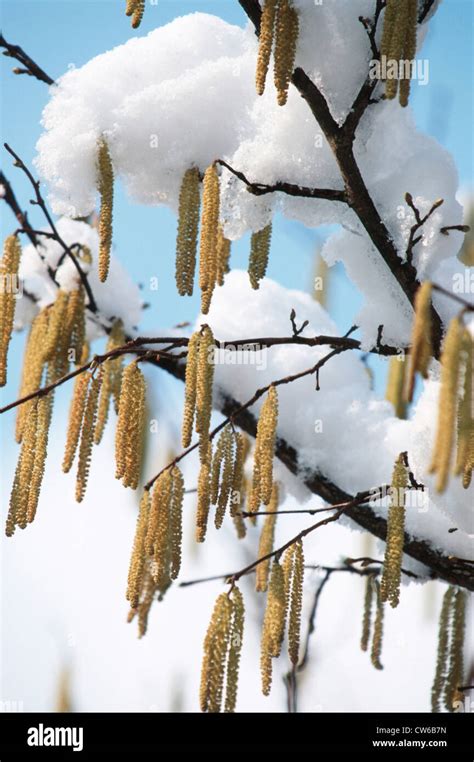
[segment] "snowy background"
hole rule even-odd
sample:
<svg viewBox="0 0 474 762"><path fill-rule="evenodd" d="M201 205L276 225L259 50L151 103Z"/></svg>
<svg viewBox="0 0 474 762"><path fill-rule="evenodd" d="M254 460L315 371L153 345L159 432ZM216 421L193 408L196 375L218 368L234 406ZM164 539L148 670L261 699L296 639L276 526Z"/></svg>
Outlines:
<svg viewBox="0 0 474 762"><path fill-rule="evenodd" d="M192 159L204 167L219 155L260 182L285 180L338 188L337 174L328 150L314 140L314 122L295 92L284 110L275 106L273 89L257 101L253 89L256 43L236 2L164 2L147 8L141 30L133 34L115 2L2 2L2 27L8 40L20 42L54 78L69 70L52 100L40 83L15 79L5 64L3 136L28 163L35 157L56 214L87 214L94 206L93 154L97 135L106 130L120 177L114 228L115 257L110 283L101 289L92 273L91 281L103 314L120 314L130 329L139 324L141 333L158 335L183 320L196 321L197 302L176 297L173 274L177 177ZM65 437L68 389L58 395L46 477L36 523L2 546L2 622L1 701L19 702L25 710L54 709L60 674L70 670L73 707L79 710L196 711L202 641L220 582L171 589L162 603L153 605L147 637L137 642L135 624L127 625L124 590L138 499L113 479L113 420L100 447L95 449L87 498L82 506L74 504L72 480L58 471ZM398 315L401 306L350 214L335 204L292 199L256 200L231 181L223 190L228 235L236 239L230 278L215 295L208 319L219 339L288 334L290 308L310 322L306 335L344 332L355 320L362 328L362 340L369 346L381 321L387 326L386 340L405 342L411 321ZM446 201L425 231L430 247L419 247L416 263L424 276L446 284L460 267L455 237L435 236L436 227L460 222L470 174L466 106L449 84L453 69L463 82L469 51L468 24L459 22L469 3L443 3L422 50L431 66L429 87L413 86L413 110L402 112L396 103L382 105L378 114L380 130L368 118L362 125L356 154L395 239L401 246L413 221L396 213L407 189L422 207L442 195ZM403 587L400 608L387 612L381 673L359 649L364 581L351 574L334 574L322 595L307 670L300 676L299 709L308 711L427 710L434 666L437 618L443 586L433 583ZM375 392L360 358L347 354L328 364L321 375L322 391L315 395L311 378L281 392L280 433L299 448L304 467L319 465L344 489L365 489L389 480L393 461L400 450L409 448L411 465L423 479L433 433L437 388L436 366L409 423L396 420L383 397L386 360L373 361ZM344 1L328 2L323 24L305 24L298 59L324 86L335 116L343 117L356 90L366 55L366 40L356 15L370 12L372 2L358 0L352 19ZM183 580L237 570L256 557L259 531L251 528L245 541L237 544L232 526L211 532L203 547L193 543L194 494L186 497ZM409 528L458 556L469 555L473 496L452 485L448 500L436 498L408 517ZM252 711L285 711L285 689L279 677L289 668L284 654L279 662L270 699L261 697L258 670L258 639L264 599L253 594L251 577L242 584L248 611L237 709ZM152 367L148 372L151 416L158 420L158 433L149 436L145 477L155 474L178 443L183 387ZM270 380L307 367L326 352L283 346L269 351L265 369L218 367L217 383L243 401ZM305 541L306 563L337 565L343 556L381 555L384 549L364 534L335 525L324 527ZM265 226L274 203L277 213L268 279L257 294L251 292L245 273L249 231ZM2 506L5 511L16 456L10 415L2 424ZM310 296L318 249L332 267L327 314ZM31 249L25 252L23 274L44 305L51 300ZM286 486L285 509L322 505L279 469ZM21 18L26 11L44 28L45 5L52 9L47 47L26 31ZM1 397L9 402L16 394L23 334L13 341L10 382ZM310 516L278 518L276 543L281 543L312 521ZM89 226L61 221L64 238L97 246ZM7 161L4 168L25 204L31 193ZM308 572L304 605L308 611L319 577ZM333 40L331 49L312 61L313 40ZM184 471L188 490L196 485L196 462L189 458ZM340 37L334 34L343 7L348 18ZM195 9L215 15L172 20ZM456 33L456 47L447 61L444 48ZM369 459L360 441L377 443ZM12 221L2 208L2 223L10 233ZM158 134L158 151L150 151L150 135ZM313 432L316 419L323 420L323 434ZM19 322L31 319L20 303ZM447 318L450 305L445 300L438 307ZM52 262L59 253L52 244L47 253ZM438 142L416 131L416 127L434 134ZM439 113L438 98L443 97L447 109ZM297 0L304 13L310 8L306 0ZM455 151L455 163L440 143ZM222 82L229 96L223 109ZM132 36L134 40L100 57ZM44 129L38 119L45 104ZM340 70L349 72L340 87ZM43 224L34 210L33 224ZM447 534L454 522L460 531ZM141 302L151 305L141 315Z"/></svg>

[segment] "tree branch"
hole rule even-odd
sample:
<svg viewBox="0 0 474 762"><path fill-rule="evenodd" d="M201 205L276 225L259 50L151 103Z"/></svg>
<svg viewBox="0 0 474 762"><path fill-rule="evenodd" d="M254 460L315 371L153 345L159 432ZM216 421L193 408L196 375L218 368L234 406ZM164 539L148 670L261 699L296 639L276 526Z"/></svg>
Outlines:
<svg viewBox="0 0 474 762"><path fill-rule="evenodd" d="M28 55L26 53L20 46L8 43L2 34L0 32L0 47L5 49L3 55L11 57L17 60L25 67L25 71L19 70L15 71L16 74L26 73L49 85L55 84L54 80Z"/></svg>

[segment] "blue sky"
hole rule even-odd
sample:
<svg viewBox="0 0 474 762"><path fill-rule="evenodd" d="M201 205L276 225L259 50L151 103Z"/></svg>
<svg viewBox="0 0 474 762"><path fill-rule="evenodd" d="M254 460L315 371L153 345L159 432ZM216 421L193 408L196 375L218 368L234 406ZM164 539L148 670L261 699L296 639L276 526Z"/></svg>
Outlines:
<svg viewBox="0 0 474 762"><path fill-rule="evenodd" d="M180 15L198 10L216 14L233 23L242 25L247 22L237 0L162 0L152 5L148 1L143 23L136 33L123 13L124 2L113 0L1 0L1 28L7 40L21 45L55 79L71 66L79 67L94 56L124 42L135 34L140 36ZM414 86L411 102L419 128L433 135L452 152L459 171L461 184L467 185L472 179L472 102L468 94L472 91L472 24L473 6L470 0L444 0L429 30L423 53L430 63L430 81L427 87ZM143 207L131 204L118 187L117 191L114 236L118 254L136 280L145 285L144 296L152 305L144 314L142 329L145 333L160 325L171 325L186 320L193 320L198 311L198 298L179 299L174 286L174 253L176 220L167 209ZM29 77L11 75L12 61L1 57L2 142L8 141L29 165L35 154L35 144L41 132L40 116L48 97L47 86ZM326 234L324 230L306 230L300 225L279 219L275 222L269 276L291 287L309 290L311 282L316 248ZM331 280L329 309L342 332L351 325L360 298L339 269ZM8 155L1 155L1 166L13 183L21 205L26 207L31 191L20 172L12 167ZM233 248L233 266L246 268L249 240L244 239ZM8 210L1 206L2 236L11 231L14 222ZM149 277L159 275L160 289L154 294L146 290ZM30 216L35 225L44 225L38 210L31 209ZM5 400L14 397L17 378L4 392ZM11 365L17 366L21 339L17 338L12 346L17 358ZM377 387L382 388L384 372L382 367L377 373ZM289 267L287 254L289 245L294 253Z"/></svg>

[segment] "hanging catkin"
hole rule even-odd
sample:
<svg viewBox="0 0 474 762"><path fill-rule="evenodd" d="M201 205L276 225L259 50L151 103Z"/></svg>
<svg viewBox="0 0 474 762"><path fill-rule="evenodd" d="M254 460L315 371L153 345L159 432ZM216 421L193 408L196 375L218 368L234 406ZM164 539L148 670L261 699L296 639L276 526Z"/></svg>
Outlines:
<svg viewBox="0 0 474 762"><path fill-rule="evenodd" d="M177 288L180 295L192 295L193 291L195 271L200 208L200 174L198 168L194 167L186 170L182 181L179 199L178 226L176 249L176 268L175 275Z"/></svg>
<svg viewBox="0 0 474 762"><path fill-rule="evenodd" d="M23 529L27 524L27 512L30 482L34 465L36 440L38 397L27 403L28 409L25 418L25 424L22 444L15 473L10 500L9 511L6 524L6 536L11 536L14 532L17 525Z"/></svg>
<svg viewBox="0 0 474 762"><path fill-rule="evenodd" d="M65 318L66 320L64 335L68 360L76 365L80 365L85 341L85 309L84 290L82 286L79 287L70 292Z"/></svg>
<svg viewBox="0 0 474 762"><path fill-rule="evenodd" d="M239 431L235 436L235 456L231 495L231 515L233 519L238 538L243 539L246 535L246 525L244 519L240 514L244 506L246 494L246 480L244 470L245 463L250 450L250 440Z"/></svg>
<svg viewBox="0 0 474 762"><path fill-rule="evenodd" d="M108 146L105 140L101 140L98 145L97 172L97 185L101 200L99 220L99 255L98 266L99 277L102 283L107 279L110 262L110 254L112 242L113 193L114 177L112 164Z"/></svg>
<svg viewBox="0 0 474 762"><path fill-rule="evenodd" d="M392 357L390 360L385 398L393 404L395 415L401 419L406 419L407 407L404 395L406 363L405 355L402 356Z"/></svg>
<svg viewBox="0 0 474 762"><path fill-rule="evenodd" d="M217 277L217 251L219 216L219 204L220 198L219 177L214 163L205 172L203 183L203 192L201 226L199 279L201 291L201 310L204 315L208 313Z"/></svg>
<svg viewBox="0 0 474 762"><path fill-rule="evenodd" d="M408 72L411 76L411 63L409 72L400 70L400 66L405 68L405 62L412 62L416 53L417 21L417 0L387 0L380 52L382 62L386 64L388 68L397 67L396 76L392 76L386 80L385 98L392 99L396 97L400 80L399 102L403 106L407 106L410 87L410 78L405 76Z"/></svg>
<svg viewBox="0 0 474 762"><path fill-rule="evenodd" d="M196 331L191 337L188 344L187 360L186 364L185 379L184 405L182 429L182 445L185 449L190 445L193 431L196 403L197 364L198 358L200 338L200 332Z"/></svg>
<svg viewBox="0 0 474 762"><path fill-rule="evenodd" d="M384 606L380 593L380 586L378 582L374 580L376 607L376 613L373 632L371 655L371 661L374 667L379 670L383 670L383 666L380 661L383 639Z"/></svg>
<svg viewBox="0 0 474 762"><path fill-rule="evenodd" d="M274 483L270 502L268 506L269 515L265 516L259 542L258 555L259 559L271 553L273 549L276 519L275 511L277 510L279 502L279 489L277 483ZM265 592L267 589L270 564L270 559L267 559L258 564L256 571L256 592Z"/></svg>
<svg viewBox="0 0 474 762"><path fill-rule="evenodd" d="M184 479L181 471L176 465L172 470L172 486L170 526L171 559L170 570L170 576L173 581L178 577L181 565L182 547L182 514L184 494Z"/></svg>
<svg viewBox="0 0 474 762"><path fill-rule="evenodd" d="M75 456L79 440L85 408L89 383L91 378L89 373L82 373L75 381L72 399L70 405L65 452L62 465L62 469L64 473L70 472Z"/></svg>
<svg viewBox="0 0 474 762"><path fill-rule="evenodd" d="M223 286L224 284L225 275L230 271L230 267L229 263L231 251L231 241L225 238L222 227L223 226L219 224L217 238L217 272L216 277L218 286Z"/></svg>
<svg viewBox="0 0 474 762"><path fill-rule="evenodd" d="M302 541L298 540L292 547L292 559L291 580L286 581L289 591L288 637L288 652L291 663L296 666L298 662L299 656L300 635L304 572L304 558Z"/></svg>
<svg viewBox="0 0 474 762"><path fill-rule="evenodd" d="M128 582L126 594L126 598L129 602L132 609L135 609L138 605L140 592L145 565L145 553L144 546L146 531L148 524L150 505L150 495L149 491L145 490L141 499L130 563L128 577Z"/></svg>
<svg viewBox="0 0 474 762"><path fill-rule="evenodd" d="M228 658L226 682L226 693L224 709L226 713L234 712L236 703L241 650L243 641L245 609L244 604L243 597L238 587L235 584L231 592L232 612L231 632Z"/></svg>
<svg viewBox="0 0 474 762"><path fill-rule="evenodd" d="M360 646L362 651L367 651L370 639L372 620L372 613L374 593L374 579L373 575L367 575L366 580L363 615L362 632Z"/></svg>
<svg viewBox="0 0 474 762"><path fill-rule="evenodd" d="M7 376L7 358L9 345L13 329L15 308L15 291L17 287L18 273L21 254L21 248L17 235L11 235L4 241L3 256L0 262L0 388L6 384Z"/></svg>
<svg viewBox="0 0 474 762"><path fill-rule="evenodd" d="M232 603L226 592L220 594L216 601L204 643L204 651L201 675L200 700L200 707L203 712L217 713L221 710L222 698L225 676L226 663L231 633L232 611Z"/></svg>
<svg viewBox="0 0 474 762"><path fill-rule="evenodd" d="M274 77L277 94L278 103L281 107L287 103L289 86L295 65L296 50L299 30L299 23L298 14L293 5L292 0L279 0L276 14L275 29Z"/></svg>
<svg viewBox="0 0 474 762"><path fill-rule="evenodd" d="M288 598L286 591L284 572L278 560L275 558L272 565L269 584L261 638L261 652L260 661L262 685L262 691L264 695L269 695L272 681L272 659L279 657L284 634L288 603Z"/></svg>
<svg viewBox="0 0 474 762"><path fill-rule="evenodd" d="M431 699L432 711L436 713L441 711L441 702L449 665L448 663L449 653L448 649L450 633L450 622L452 607L455 591L454 587L448 587L444 595L441 610L439 623L438 646L436 668L435 675L431 691Z"/></svg>
<svg viewBox="0 0 474 762"><path fill-rule="evenodd" d="M204 542L207 530L208 519L210 507L210 457L201 463L198 481L197 492L198 500L197 505L196 528L196 541L200 543Z"/></svg>
<svg viewBox="0 0 474 762"><path fill-rule="evenodd" d="M460 321L455 317L450 323L444 344L441 360L441 385L438 412L437 431L430 469L430 473L436 473L437 477L436 486L437 492L442 493L446 489L452 458L455 440L455 433L457 414L458 393L460 364L460 354L463 331Z"/></svg>
<svg viewBox="0 0 474 762"><path fill-rule="evenodd" d="M269 256L272 230L272 225L271 223L261 230L252 234L251 241L251 247L248 270L250 282L253 289L259 289L260 282L264 277L267 269Z"/></svg>
<svg viewBox="0 0 474 762"><path fill-rule="evenodd" d="M474 341L468 330L464 329L461 347L461 362L463 373L461 397L459 401L457 419L457 448L456 461L454 473L457 475L462 474L462 482L465 489L469 486L473 467L474 453L473 449L474 441L474 406L473 373L473 353Z"/></svg>
<svg viewBox="0 0 474 762"><path fill-rule="evenodd" d="M103 365L103 376L100 394L98 413L94 437L94 443L99 444L102 438L105 427L108 417L110 402L113 399L115 411L118 412L123 369L123 355L118 355L105 361ZM106 352L110 352L124 345L125 341L125 337L122 320L118 319L113 323L106 346Z"/></svg>
<svg viewBox="0 0 474 762"><path fill-rule="evenodd" d="M172 478L169 468L157 480L153 491L151 513L153 517L150 522L152 537L150 543L147 535L146 541L153 554L153 563L151 567L152 575L160 592L164 593L171 583L170 573L171 553L171 521L170 510L172 491Z"/></svg>
<svg viewBox="0 0 474 762"><path fill-rule="evenodd" d="M43 346L43 361L51 360L55 354L61 341L61 335L66 325L66 317L68 309L69 296L69 292L60 289L57 293L55 301L49 308L49 317L46 335Z"/></svg>
<svg viewBox="0 0 474 762"><path fill-rule="evenodd" d="M85 405L80 437L77 475L76 480L76 501L81 502L84 497L87 485L89 473L93 442L94 429L96 420L101 378L100 368L99 373L91 379L88 389L87 398Z"/></svg>
<svg viewBox="0 0 474 762"><path fill-rule="evenodd" d="M250 512L257 512L261 503L268 505L272 494L273 478L273 463L278 415L278 398L276 387L272 385L262 406L257 427L257 431L254 458L253 480L249 508Z"/></svg>
<svg viewBox="0 0 474 762"><path fill-rule="evenodd" d="M28 493L27 512L27 522L30 523L34 520L36 514L45 467L49 434L49 429L51 421L52 409L52 395L47 395L39 398L37 404L36 434L35 437L35 452Z"/></svg>
<svg viewBox="0 0 474 762"><path fill-rule="evenodd" d="M137 364L136 360L128 365L123 374L115 441L116 471L116 478L121 479L124 486L136 489L139 480L143 446L146 409L146 384L143 374Z"/></svg>
<svg viewBox="0 0 474 762"><path fill-rule="evenodd" d="M43 370L43 343L46 335L49 316L48 312L45 308L35 317L32 323L24 352L22 374L19 395L19 399L37 390L41 385L41 381ZM15 438L18 443L22 442L22 437L25 420L25 415L28 409L28 405L19 405L17 413Z"/></svg>
<svg viewBox="0 0 474 762"><path fill-rule="evenodd" d="M200 436L200 456L201 460L205 460L208 456L208 451L210 446L209 439L209 431L212 408L212 397L214 370L214 337L211 328L206 325L202 328L199 344L199 348L197 360L196 377L196 431Z"/></svg>
<svg viewBox="0 0 474 762"><path fill-rule="evenodd" d="M445 699L445 706L448 711L453 711L455 708L455 704L462 696L459 689L463 684L464 662L465 615L466 603L466 593L458 588L455 592L452 607L452 621L450 634L449 659L449 665L446 677L445 689L444 693Z"/></svg>
<svg viewBox="0 0 474 762"><path fill-rule="evenodd" d="M230 426L226 426L223 431L218 441L213 459L211 471L211 503L217 506L215 517L215 525L218 530L222 525L226 510L231 494L234 470L234 437Z"/></svg>
<svg viewBox="0 0 474 762"><path fill-rule="evenodd" d="M259 47L256 74L256 87L258 95L262 95L265 89L266 80L273 46L274 32L276 11L278 0L265 0L262 13L259 40Z"/></svg>
<svg viewBox="0 0 474 762"><path fill-rule="evenodd" d="M416 292L414 308L415 310L411 341L411 351L409 357L409 363L407 375L405 394L405 398L408 402L412 402L413 396L416 372L419 372L423 378L428 378L428 369L430 360L433 353L432 342L431 309L432 283L428 281L424 281Z"/></svg>
<svg viewBox="0 0 474 762"><path fill-rule="evenodd" d="M402 559L403 555L405 514L405 491L408 485L408 475L403 454L400 454L396 462L392 476L391 497L387 523L386 545L382 579L380 585L380 595L382 603L388 601L394 609L399 603Z"/></svg>
<svg viewBox="0 0 474 762"><path fill-rule="evenodd" d="M139 27L143 17L145 8L145 0L135 0L133 5L133 9L132 14L126 14L128 15L132 15L132 20L131 25L133 29L137 29Z"/></svg>

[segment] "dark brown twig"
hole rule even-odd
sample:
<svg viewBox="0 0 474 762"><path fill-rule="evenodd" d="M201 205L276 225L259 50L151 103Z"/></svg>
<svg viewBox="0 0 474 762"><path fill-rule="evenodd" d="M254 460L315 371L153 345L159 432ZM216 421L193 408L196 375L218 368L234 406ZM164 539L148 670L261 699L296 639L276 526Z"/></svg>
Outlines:
<svg viewBox="0 0 474 762"><path fill-rule="evenodd" d="M8 43L2 34L0 32L0 47L5 49L4 55L15 59L23 65L24 69L15 69L13 73L20 74L26 73L43 82L49 85L55 84L54 80L19 46Z"/></svg>

